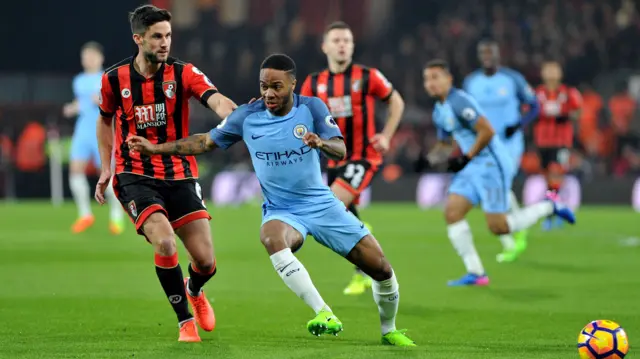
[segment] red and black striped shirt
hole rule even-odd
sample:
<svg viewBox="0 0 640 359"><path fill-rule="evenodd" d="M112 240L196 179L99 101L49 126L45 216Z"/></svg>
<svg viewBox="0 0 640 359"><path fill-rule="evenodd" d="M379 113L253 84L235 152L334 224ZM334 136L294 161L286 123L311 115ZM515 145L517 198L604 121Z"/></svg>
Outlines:
<svg viewBox="0 0 640 359"><path fill-rule="evenodd" d="M345 139L347 150L347 155L345 159L339 162L335 161L329 161L329 166L333 167L341 165L348 161L366 160L377 166L382 163L382 155L375 150L369 140L376 134L375 111L375 99L387 101L393 93L393 87L380 71L376 69L357 64L351 64L343 73L333 73L326 69L320 72L309 75L304 82L301 89L301 95L318 97L326 104L335 120L336 120Z"/></svg>
<svg viewBox="0 0 640 359"><path fill-rule="evenodd" d="M124 60L106 70L102 78L100 104L101 115L105 117L115 117L115 173L130 173L165 180L178 180L198 177L197 163L194 156L164 155L147 155L129 151L126 140L131 134L147 138L151 143L161 143L174 141L189 136L189 97L195 97L206 106L208 98L217 92L216 88L204 74L191 64L171 58L151 77L146 78L134 69L135 56Z"/></svg>

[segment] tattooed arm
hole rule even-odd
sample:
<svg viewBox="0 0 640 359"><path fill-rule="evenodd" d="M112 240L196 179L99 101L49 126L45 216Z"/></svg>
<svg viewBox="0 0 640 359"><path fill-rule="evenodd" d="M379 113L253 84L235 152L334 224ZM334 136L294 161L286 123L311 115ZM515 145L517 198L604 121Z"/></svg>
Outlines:
<svg viewBox="0 0 640 359"><path fill-rule="evenodd" d="M208 133L200 133L175 141L158 144L153 144L143 137L135 136L130 137L127 142L130 149L145 154L178 155L197 155L214 149L217 147L215 143L210 137Z"/></svg>

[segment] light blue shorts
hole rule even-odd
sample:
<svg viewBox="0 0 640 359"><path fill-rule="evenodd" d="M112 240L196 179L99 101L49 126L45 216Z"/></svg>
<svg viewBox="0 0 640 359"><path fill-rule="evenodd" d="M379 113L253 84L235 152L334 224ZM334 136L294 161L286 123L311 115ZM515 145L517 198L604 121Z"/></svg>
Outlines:
<svg viewBox="0 0 640 359"><path fill-rule="evenodd" d="M510 194L513 178L513 170L510 168L504 168L495 164L489 167L469 164L464 170L455 175L450 185L448 192L451 194L456 194L466 198L475 206L479 204L485 213L507 213L510 208Z"/></svg>
<svg viewBox="0 0 640 359"><path fill-rule="evenodd" d="M316 211L305 209L304 213L293 210L263 208L263 216L262 225L273 220L278 220L288 224L301 233L303 239L309 234L313 236L316 241L344 257L355 247L358 242L370 233L361 221L347 209L341 201L335 199L333 204L326 206Z"/></svg>
<svg viewBox="0 0 640 359"><path fill-rule="evenodd" d="M87 134L77 134L77 133L73 135L71 143L70 160L75 161L82 161L87 162L92 160L95 166L99 169L101 165L100 155L99 152L97 139L96 135L90 136Z"/></svg>

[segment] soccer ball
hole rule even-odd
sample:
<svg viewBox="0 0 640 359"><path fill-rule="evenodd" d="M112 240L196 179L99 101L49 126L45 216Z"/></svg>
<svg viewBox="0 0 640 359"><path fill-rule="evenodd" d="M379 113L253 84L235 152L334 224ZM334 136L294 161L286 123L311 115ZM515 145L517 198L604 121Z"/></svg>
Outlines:
<svg viewBox="0 0 640 359"><path fill-rule="evenodd" d="M623 359L628 352L629 348L628 338L623 328L615 322L607 320L596 320L585 326L580 333L578 339L578 351L581 359Z"/></svg>

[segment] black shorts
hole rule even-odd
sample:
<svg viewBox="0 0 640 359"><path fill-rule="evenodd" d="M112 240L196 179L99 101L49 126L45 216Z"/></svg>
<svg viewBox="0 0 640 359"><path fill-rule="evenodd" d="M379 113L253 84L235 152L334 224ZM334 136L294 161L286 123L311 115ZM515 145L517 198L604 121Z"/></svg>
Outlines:
<svg viewBox="0 0 640 359"><path fill-rule="evenodd" d="M565 147L549 147L547 148L539 148L540 161L542 169L548 169L551 164L555 163L560 165L564 168L568 167L570 156L570 150Z"/></svg>
<svg viewBox="0 0 640 359"><path fill-rule="evenodd" d="M360 160L356 161L349 161L343 165L332 168L328 168L327 173L329 187L335 182L350 192L356 197L370 185L373 178L378 171L378 167L374 165L370 162L365 160Z"/></svg>
<svg viewBox="0 0 640 359"><path fill-rule="evenodd" d="M177 180L163 180L132 174L122 173L114 176L112 182L114 192L132 221L135 225L137 232L142 235L142 226L146 220L152 213L161 212L165 214L174 229L178 228L197 219L211 219L203 202L200 186L195 179Z"/></svg>

